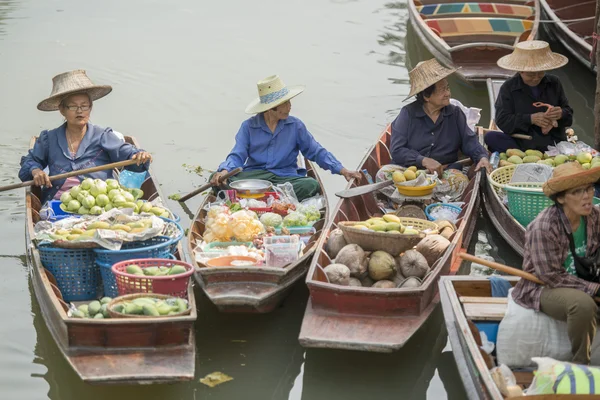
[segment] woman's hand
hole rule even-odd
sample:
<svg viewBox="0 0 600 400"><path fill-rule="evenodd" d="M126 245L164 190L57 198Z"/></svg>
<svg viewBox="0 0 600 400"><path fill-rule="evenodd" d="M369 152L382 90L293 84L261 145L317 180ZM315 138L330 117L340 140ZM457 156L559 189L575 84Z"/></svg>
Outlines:
<svg viewBox="0 0 600 400"><path fill-rule="evenodd" d="M551 108L546 112L546 116L553 120L558 120L562 118L562 111L561 107L556 106Z"/></svg>
<svg viewBox="0 0 600 400"><path fill-rule="evenodd" d="M426 169L431 173L437 172L438 176L441 178L443 175L443 167L440 163L435 160L431 158L425 157L422 161L422 167Z"/></svg>
<svg viewBox="0 0 600 400"><path fill-rule="evenodd" d="M482 158L481 158L475 168L475 172L479 171L481 168L485 168L488 174L492 172L492 167L489 162L488 158L484 158L486 157Z"/></svg>
<svg viewBox="0 0 600 400"><path fill-rule="evenodd" d="M52 184L48 175L40 169L38 168L37 168L32 171L34 185L37 186L41 186L50 187L53 185Z"/></svg>
<svg viewBox="0 0 600 400"><path fill-rule="evenodd" d="M362 174L358 171L351 171L345 168L342 168L340 172L340 174L344 176L347 181L349 181L353 178L357 180L358 181L360 181L362 177Z"/></svg>
<svg viewBox="0 0 600 400"><path fill-rule="evenodd" d="M531 123L543 129L547 127L552 125L553 120L545 113L541 112L531 114Z"/></svg>
<svg viewBox="0 0 600 400"><path fill-rule="evenodd" d="M223 171L215 172L213 175L210 181L211 185L215 187L217 187L224 183L224 179L222 178L229 172L226 170L221 170Z"/></svg>
<svg viewBox="0 0 600 400"><path fill-rule="evenodd" d="M137 160L137 165L146 164L144 163L148 162L152 161L152 157L150 153L143 151L141 151L133 155L132 160Z"/></svg>

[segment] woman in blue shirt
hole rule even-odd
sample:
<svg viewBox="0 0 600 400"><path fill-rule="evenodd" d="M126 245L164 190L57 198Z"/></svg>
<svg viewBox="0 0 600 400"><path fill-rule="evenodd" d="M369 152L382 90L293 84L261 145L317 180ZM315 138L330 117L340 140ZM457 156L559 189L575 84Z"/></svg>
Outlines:
<svg viewBox="0 0 600 400"><path fill-rule="evenodd" d="M417 95L416 101L402 108L400 115L392 122L391 152L394 163L405 167L414 166L425 169L431 173L436 172L441 177L445 166L461 169L460 164L455 164L458 160L459 151L471 158L476 166L475 171L485 167L491 173L491 167L488 160L488 153L483 146L479 143L477 135L468 127L465 115L458 107L450 104L450 90L446 77L453 73L456 69L447 69L440 65L435 59L419 63L409 74L411 85L411 90L407 98Z"/></svg>
<svg viewBox="0 0 600 400"><path fill-rule="evenodd" d="M289 115L291 108L290 99L298 95L305 89L301 86L286 87L278 76L271 76L257 83L259 97L246 108L246 113L258 114L243 122L235 138L235 146L211 178L211 183L216 187L223 183L223 177L227 172L242 166L244 170L230 180L251 179L264 179L276 184L290 182L299 201L318 194L320 190L318 182L314 179L306 176L306 170L298 167L297 159L300 152L308 159L315 162L322 168L344 176L347 180L362 178L359 172L347 170L335 157L318 143L310 133L302 121L295 117Z"/></svg>
<svg viewBox="0 0 600 400"><path fill-rule="evenodd" d="M21 160L21 168L18 175L22 181L33 180L35 185L43 187L41 202L60 197L61 193L76 185L86 177L105 179L112 177L112 170L101 171L80 177L51 181L43 169L48 168L50 176L120 161L131 159L138 160L137 164L126 168L139 172L146 170L152 155L124 141L122 137L110 128L102 128L89 122L93 101L106 96L113 89L107 85L94 85L86 75L84 70L75 70L58 75L53 78L53 88L50 96L38 104L37 108L42 111L59 111L66 121L56 129L42 131L33 148Z"/></svg>

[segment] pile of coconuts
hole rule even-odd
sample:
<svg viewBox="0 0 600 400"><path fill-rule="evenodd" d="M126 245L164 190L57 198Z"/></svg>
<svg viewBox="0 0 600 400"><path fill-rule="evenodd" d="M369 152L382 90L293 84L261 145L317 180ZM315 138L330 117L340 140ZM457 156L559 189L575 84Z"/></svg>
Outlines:
<svg viewBox="0 0 600 400"><path fill-rule="evenodd" d="M450 244L449 240L439 234L428 235L419 242L415 248L395 256L383 250L379 250L372 252L365 252L359 245L347 242L341 230L336 228L330 234L325 246L326 251L333 262L323 269L330 283L345 286L368 287L389 289L394 288L414 288L419 287L424 279L430 271L430 267L444 252Z"/></svg>

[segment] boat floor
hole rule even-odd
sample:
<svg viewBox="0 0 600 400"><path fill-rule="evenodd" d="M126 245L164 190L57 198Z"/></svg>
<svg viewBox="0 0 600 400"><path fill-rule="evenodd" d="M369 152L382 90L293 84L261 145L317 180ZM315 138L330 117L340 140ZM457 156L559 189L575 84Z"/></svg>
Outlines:
<svg viewBox="0 0 600 400"><path fill-rule="evenodd" d="M412 316L392 317L357 315L343 315L316 311L312 306L312 301L309 299L306 309L299 337L300 344L305 347L339 349L387 353L399 350L427 320L439 302L439 294L420 315Z"/></svg>
<svg viewBox="0 0 600 400"><path fill-rule="evenodd" d="M460 63L456 63L460 67L459 74L461 75L466 79L472 81L485 81L490 78L495 79L501 79L505 80L508 79L514 75L513 73L497 66L498 65L484 64L478 64Z"/></svg>
<svg viewBox="0 0 600 400"><path fill-rule="evenodd" d="M84 382L95 384L144 384L167 383L191 380L194 378L195 354L193 350L195 342L188 346L180 346L155 350L142 349L138 350L133 349L128 353L90 352L82 352L78 354L67 356L68 360Z"/></svg>

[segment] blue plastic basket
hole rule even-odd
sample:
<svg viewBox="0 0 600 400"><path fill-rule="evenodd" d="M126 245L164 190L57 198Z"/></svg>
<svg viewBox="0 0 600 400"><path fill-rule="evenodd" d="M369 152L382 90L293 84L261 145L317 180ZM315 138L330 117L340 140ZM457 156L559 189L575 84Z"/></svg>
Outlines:
<svg viewBox="0 0 600 400"><path fill-rule="evenodd" d="M108 264L97 262L97 264L100 269L104 291L104 296L112 297L113 298L118 296L117 286L115 277L111 269L113 264Z"/></svg>
<svg viewBox="0 0 600 400"><path fill-rule="evenodd" d="M68 213L64 211L60 208L61 202L60 200L51 200L47 202L47 207L46 209L48 213L46 220L53 222L69 217L75 217L79 218L81 216L78 214Z"/></svg>
<svg viewBox="0 0 600 400"><path fill-rule="evenodd" d="M428 219L428 220L433 221L436 219L430 215L430 211L431 213L435 208L440 207L446 208L451 210L455 213L457 218L460 213L461 213L462 209L459 207L454 205L443 203L435 203L428 205L425 209L425 213Z"/></svg>
<svg viewBox="0 0 600 400"><path fill-rule="evenodd" d="M120 250L116 251L104 249L92 249L96 255L96 258L99 263L108 264L112 265L118 262L131 259L140 258L168 258L170 253L170 246L172 242L172 238L165 236L157 236L144 241L125 243L122 245Z"/></svg>
<svg viewBox="0 0 600 400"><path fill-rule="evenodd" d="M96 299L102 296L102 292L101 277L99 268L95 263L95 253L90 249L65 249L53 247L49 245L40 245L38 248L43 266L51 272L56 279L58 287L65 301L84 301Z"/></svg>
<svg viewBox="0 0 600 400"><path fill-rule="evenodd" d="M170 253L175 254L177 250L177 246L179 241L183 238L184 234L184 230L178 223L173 220L162 218L164 220L169 224L163 234L171 238L172 240L169 249Z"/></svg>

